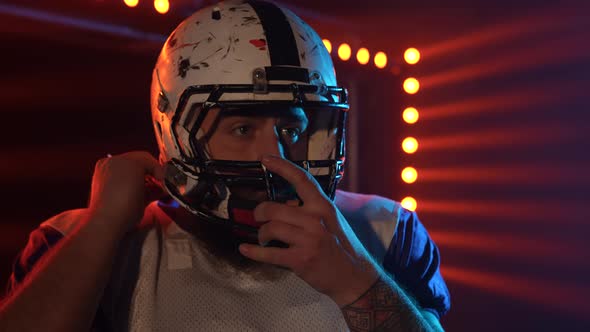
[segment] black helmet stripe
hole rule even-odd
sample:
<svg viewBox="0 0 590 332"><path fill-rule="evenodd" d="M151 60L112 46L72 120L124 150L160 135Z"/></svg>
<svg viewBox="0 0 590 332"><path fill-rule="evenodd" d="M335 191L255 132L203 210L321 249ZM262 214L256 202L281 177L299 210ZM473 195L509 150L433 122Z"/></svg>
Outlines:
<svg viewBox="0 0 590 332"><path fill-rule="evenodd" d="M293 31L285 15L281 9L275 5L271 3L263 1L252 0L247 2L255 10L260 20L267 39L267 45L271 60L271 66L300 66L299 53Z"/></svg>

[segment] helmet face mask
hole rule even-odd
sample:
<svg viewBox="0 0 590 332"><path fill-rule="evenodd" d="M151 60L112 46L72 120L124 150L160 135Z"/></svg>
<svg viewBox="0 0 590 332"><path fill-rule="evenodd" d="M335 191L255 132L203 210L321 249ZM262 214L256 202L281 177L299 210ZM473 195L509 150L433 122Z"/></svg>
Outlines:
<svg viewBox="0 0 590 332"><path fill-rule="evenodd" d="M296 113L307 120L306 128L294 144L282 144L284 157L312 174L328 197L333 198L337 184L343 175L344 159L344 130L348 106L346 90L336 86L334 72L330 57L317 34L295 15L270 4L257 1L252 3L246 2L232 2L221 8L221 18L217 19L207 16L211 8L202 9L181 24L166 43L154 70L152 86L152 115L160 152L160 162L166 166L165 186L170 195L183 207L201 219L226 225L251 237L257 229L251 213L256 204L266 200L284 202L298 198L292 186L279 176L268 171L260 161L213 159L206 144L211 135L203 126L204 120L216 110L218 118L231 115L280 117ZM191 61L199 55L199 48L193 45L179 50L174 48L180 41L170 42L171 38L182 39L182 46L204 34L215 34L221 32L232 34L245 33L234 25L245 18L231 16L239 6L245 14L259 13L259 22L264 22L264 13L270 6L275 16L277 10L283 14L283 20L305 37L296 40L299 47L306 40L305 50L314 50L302 59L299 51L299 66L274 64L270 37L278 34L268 32L276 26L258 26L256 32L269 40L262 39L271 51L240 52L241 73L215 74L224 71L224 58L208 62L202 73L186 69L186 60ZM207 18L216 22L210 22L210 30L204 32L194 27L196 21L203 26ZM178 59L185 62L179 67L175 53L182 53ZM264 61L272 63L264 66L255 66ZM189 58L185 53L187 48L193 53ZM172 74L181 66L186 70ZM189 229L191 225L179 225Z"/></svg>

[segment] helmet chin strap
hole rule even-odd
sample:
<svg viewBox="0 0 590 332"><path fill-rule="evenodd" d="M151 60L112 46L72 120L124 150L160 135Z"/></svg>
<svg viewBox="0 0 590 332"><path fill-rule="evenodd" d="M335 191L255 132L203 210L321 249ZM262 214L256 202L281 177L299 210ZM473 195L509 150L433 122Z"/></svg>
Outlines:
<svg viewBox="0 0 590 332"><path fill-rule="evenodd" d="M230 220L234 223L253 227L257 229L264 224L255 220L254 211L259 202L252 200L248 200L235 197L235 195L231 195L228 201L228 205L227 207ZM247 242L254 243L258 243L257 232L250 232L236 228L234 228L233 233L239 237L244 238Z"/></svg>
<svg viewBox="0 0 590 332"><path fill-rule="evenodd" d="M258 237L258 229L269 221L263 221L259 222L255 220L254 211L257 206L261 203L260 201L244 199L231 195L228 202L228 208L229 218L233 223L253 227L257 231L247 231L242 228L238 228L234 227L232 231L235 236L247 243L259 244ZM289 248L288 244L277 240L272 240L267 243L260 244L267 247L272 247Z"/></svg>

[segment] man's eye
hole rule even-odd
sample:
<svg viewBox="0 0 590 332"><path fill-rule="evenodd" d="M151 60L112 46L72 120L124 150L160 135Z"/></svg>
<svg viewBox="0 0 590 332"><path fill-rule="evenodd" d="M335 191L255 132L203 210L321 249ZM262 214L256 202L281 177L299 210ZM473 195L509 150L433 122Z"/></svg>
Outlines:
<svg viewBox="0 0 590 332"><path fill-rule="evenodd" d="M251 130L251 127L246 125L245 125L234 128L232 131L232 133L238 136L243 136L248 135Z"/></svg>
<svg viewBox="0 0 590 332"><path fill-rule="evenodd" d="M281 128L281 133L288 143L296 143L302 131L298 128Z"/></svg>

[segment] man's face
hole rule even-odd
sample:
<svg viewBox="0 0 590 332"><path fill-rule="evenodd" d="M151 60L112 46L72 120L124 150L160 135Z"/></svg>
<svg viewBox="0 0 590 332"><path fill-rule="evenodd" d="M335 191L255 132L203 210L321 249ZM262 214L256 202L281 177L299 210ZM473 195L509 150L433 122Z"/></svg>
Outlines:
<svg viewBox="0 0 590 332"><path fill-rule="evenodd" d="M262 111L258 110L225 110L221 112L219 108L214 108L208 113L201 126L206 138L206 147L211 159L220 160L247 161L259 161L266 155L270 154L285 157L289 154L301 156L306 147L306 131L308 127L308 119L305 112L300 108L286 108ZM241 271L249 271L262 277L273 278L281 274L271 267L265 267L264 264L251 261L239 254L237 248L240 242L226 229L215 224L206 222L196 222L195 225L198 229L198 233L193 235L203 243L210 253L214 256L216 261L229 263L229 265ZM266 199L266 191L249 188L232 188L232 194L245 199L261 201ZM189 216L187 211L184 216Z"/></svg>

